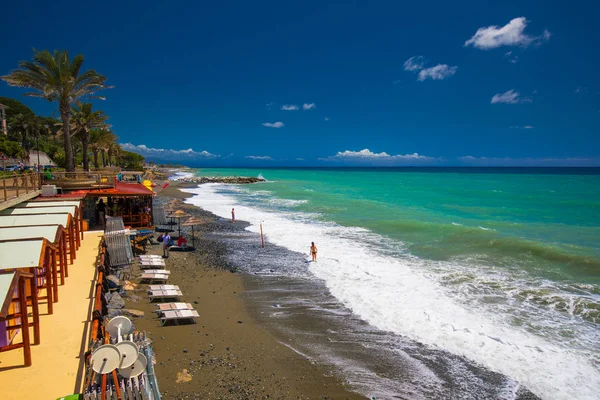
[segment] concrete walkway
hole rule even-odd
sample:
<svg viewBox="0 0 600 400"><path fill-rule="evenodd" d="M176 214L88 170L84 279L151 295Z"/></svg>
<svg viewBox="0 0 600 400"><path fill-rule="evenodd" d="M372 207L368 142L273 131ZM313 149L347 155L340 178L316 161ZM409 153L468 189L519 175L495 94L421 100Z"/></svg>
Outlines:
<svg viewBox="0 0 600 400"><path fill-rule="evenodd" d="M69 275L64 286L59 286L59 302L54 304L54 315L47 315L45 301L40 303L41 325L40 329L41 345L32 346L32 367L23 368L23 353L21 349L0 353L0 398L4 400L16 400L29 399L52 400L78 392L82 384L82 377L78 375L82 361L81 357L86 349L89 336L91 309L91 299L95 275L95 264L102 231L86 232L74 264L69 266Z"/></svg>

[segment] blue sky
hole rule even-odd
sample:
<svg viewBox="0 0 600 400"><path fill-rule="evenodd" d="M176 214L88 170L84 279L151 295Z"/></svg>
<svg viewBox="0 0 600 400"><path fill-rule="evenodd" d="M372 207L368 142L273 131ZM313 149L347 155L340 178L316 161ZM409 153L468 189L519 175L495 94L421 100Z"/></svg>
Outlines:
<svg viewBox="0 0 600 400"><path fill-rule="evenodd" d="M120 2L13 2L3 5L1 75L32 57L32 49L65 49L86 55L84 66L106 75L114 88L103 92L107 99L94 103L108 114L121 143L154 159L167 159L198 165L600 165L600 53L599 2L589 1L527 1L499 2L463 1L453 2L432 0L428 2L371 1L235 2L130 1ZM0 96L16 97L40 114L51 114L56 106L38 99L22 97L23 90L0 83Z"/></svg>

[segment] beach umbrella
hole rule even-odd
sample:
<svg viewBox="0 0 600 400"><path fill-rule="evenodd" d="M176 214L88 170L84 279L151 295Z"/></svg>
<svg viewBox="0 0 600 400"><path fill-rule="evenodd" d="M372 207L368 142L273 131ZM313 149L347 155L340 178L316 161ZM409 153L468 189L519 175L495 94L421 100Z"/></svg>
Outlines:
<svg viewBox="0 0 600 400"><path fill-rule="evenodd" d="M169 218L177 218L178 220L178 226L179 236L181 236L181 223L180 225L181 218L189 217L190 215L186 213L182 210L177 210L169 216L171 217Z"/></svg>
<svg viewBox="0 0 600 400"><path fill-rule="evenodd" d="M192 247L195 247L195 245L194 226L204 224L210 222L209 220L195 217L192 217L183 223L182 226L190 226L192 229Z"/></svg>

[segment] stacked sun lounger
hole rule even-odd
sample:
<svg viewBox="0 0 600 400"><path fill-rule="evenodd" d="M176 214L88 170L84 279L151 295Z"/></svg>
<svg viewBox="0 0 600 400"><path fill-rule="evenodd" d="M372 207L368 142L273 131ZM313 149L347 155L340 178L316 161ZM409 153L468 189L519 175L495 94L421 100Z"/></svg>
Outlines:
<svg viewBox="0 0 600 400"><path fill-rule="evenodd" d="M166 311L163 313L163 317L160 318L163 325L170 321L177 321L183 319L189 319L194 320L194 318L199 318L199 313L195 310L173 310L171 311Z"/></svg>
<svg viewBox="0 0 600 400"><path fill-rule="evenodd" d="M169 277L169 274L166 274L158 272L154 272L150 273L146 272L141 275L141 281L148 282L153 282L166 283ZM155 271L161 271L159 270L152 270Z"/></svg>
<svg viewBox="0 0 600 400"><path fill-rule="evenodd" d="M179 290L171 289L159 290L150 290L149 294L150 300L161 299L174 298L179 299L180 296L183 296L183 293Z"/></svg>

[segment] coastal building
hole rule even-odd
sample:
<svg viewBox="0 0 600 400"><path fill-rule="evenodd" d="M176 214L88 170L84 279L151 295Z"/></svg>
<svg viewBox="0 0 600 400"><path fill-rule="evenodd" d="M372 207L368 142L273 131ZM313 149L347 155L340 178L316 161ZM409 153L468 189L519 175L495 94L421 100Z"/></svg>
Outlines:
<svg viewBox="0 0 600 400"><path fill-rule="evenodd" d="M0 128L2 131L3 135L8 135L7 120L6 114L6 110L8 107L2 104L0 104Z"/></svg>

